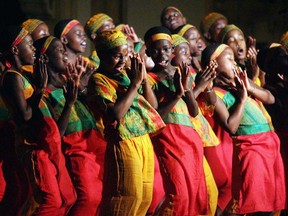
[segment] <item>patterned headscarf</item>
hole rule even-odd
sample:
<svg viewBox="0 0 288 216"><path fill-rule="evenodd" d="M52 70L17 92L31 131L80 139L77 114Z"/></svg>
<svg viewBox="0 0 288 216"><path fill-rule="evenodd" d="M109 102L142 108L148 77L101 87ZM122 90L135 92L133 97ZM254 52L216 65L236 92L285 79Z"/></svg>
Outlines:
<svg viewBox="0 0 288 216"><path fill-rule="evenodd" d="M203 50L201 58L201 64L202 68L206 68L207 64L208 66L211 60L215 60L225 49L229 47L228 45L224 44L213 44L208 46Z"/></svg>
<svg viewBox="0 0 288 216"><path fill-rule="evenodd" d="M53 40L57 39L58 40L56 37L52 36L47 36L45 37L44 37L40 39L35 41L34 44L33 44L36 49L36 50L35 54L37 59L42 55L46 53L47 50L51 44Z"/></svg>
<svg viewBox="0 0 288 216"><path fill-rule="evenodd" d="M191 28L195 28L195 26L188 24L186 24L182 26L174 30L176 31L172 32L175 33L183 37L184 35L187 31L188 30Z"/></svg>
<svg viewBox="0 0 288 216"><path fill-rule="evenodd" d="M237 30L241 32L244 36L244 34L241 29L236 26L232 24L231 24L229 25L228 25L222 29L218 36L218 40L220 43L224 43L225 38L228 33L233 30Z"/></svg>
<svg viewBox="0 0 288 216"><path fill-rule="evenodd" d="M144 38L145 44L147 48L154 42L158 40L168 40L172 45L173 41L171 35L171 33L169 29L165 27L161 26L157 26L149 29L145 34Z"/></svg>
<svg viewBox="0 0 288 216"><path fill-rule="evenodd" d="M22 42L27 35L29 35L28 31L23 28L19 26L8 26L5 28L1 29L2 33L0 35L1 35L0 46L0 51L4 56L8 55L9 54L12 47L15 46L16 46ZM11 65L7 58L5 56L5 65L9 68L11 67Z"/></svg>
<svg viewBox="0 0 288 216"><path fill-rule="evenodd" d="M44 22L38 19L28 19L22 23L22 27L26 29L29 33L30 35L40 24L44 23Z"/></svg>
<svg viewBox="0 0 288 216"><path fill-rule="evenodd" d="M73 19L64 19L66 20L62 20L57 23L54 28L54 33L55 37L59 38L59 39L63 36L67 35L73 27L81 23L77 20Z"/></svg>
<svg viewBox="0 0 288 216"><path fill-rule="evenodd" d="M114 48L122 45L127 44L127 40L125 35L121 32L123 31L112 30L108 30L110 31L105 31L98 34L100 35L97 35L95 43L96 45L95 47L98 54L99 51L110 50Z"/></svg>
<svg viewBox="0 0 288 216"><path fill-rule="evenodd" d="M189 45L189 42L183 37L177 34L172 34L173 44L175 47L182 43L188 43Z"/></svg>
<svg viewBox="0 0 288 216"><path fill-rule="evenodd" d="M216 21L220 19L224 19L227 20L227 18L223 15L219 13L213 12L211 12L202 19L200 25L200 30L202 34L203 34L209 31L211 27Z"/></svg>
<svg viewBox="0 0 288 216"><path fill-rule="evenodd" d="M89 38L91 39L91 35L97 32L99 28L103 25L105 21L110 20L113 22L113 19L109 16L108 15L103 13L99 13L91 17L86 23L85 27L85 31Z"/></svg>

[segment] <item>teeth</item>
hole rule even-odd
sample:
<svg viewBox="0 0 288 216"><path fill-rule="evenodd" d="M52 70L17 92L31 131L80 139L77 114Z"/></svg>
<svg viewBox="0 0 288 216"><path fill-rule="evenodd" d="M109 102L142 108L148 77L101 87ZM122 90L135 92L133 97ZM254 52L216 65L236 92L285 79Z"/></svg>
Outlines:
<svg viewBox="0 0 288 216"><path fill-rule="evenodd" d="M81 45L86 46L86 42L82 42Z"/></svg>

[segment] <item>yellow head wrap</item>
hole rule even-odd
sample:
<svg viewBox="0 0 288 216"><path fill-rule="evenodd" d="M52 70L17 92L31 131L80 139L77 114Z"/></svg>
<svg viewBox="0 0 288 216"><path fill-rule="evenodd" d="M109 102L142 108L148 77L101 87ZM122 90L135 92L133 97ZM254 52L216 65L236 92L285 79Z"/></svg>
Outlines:
<svg viewBox="0 0 288 216"><path fill-rule="evenodd" d="M225 44L220 44L222 45L218 46L211 56L210 60L215 60L225 49L229 47L229 46Z"/></svg>
<svg viewBox="0 0 288 216"><path fill-rule="evenodd" d="M189 42L183 37L177 34L172 34L173 44L175 47L182 43L188 43L189 45Z"/></svg>
<svg viewBox="0 0 288 216"><path fill-rule="evenodd" d="M85 27L85 31L88 36L91 40L91 34L96 33L100 27L104 24L105 21L109 20L113 21L113 19L109 16L103 13L99 13L91 17L86 23Z"/></svg>
<svg viewBox="0 0 288 216"><path fill-rule="evenodd" d="M22 23L22 27L26 29L29 33L30 35L40 24L44 23L43 21L36 19L29 19L27 20Z"/></svg>
<svg viewBox="0 0 288 216"><path fill-rule="evenodd" d="M187 30L189 30L191 28L195 28L195 26L188 24L186 24L183 26L182 27L178 32L177 34L183 37Z"/></svg>
<svg viewBox="0 0 288 216"><path fill-rule="evenodd" d="M216 21L220 19L224 19L227 20L227 18L223 15L219 13L213 12L210 13L203 18L200 24L200 30L203 35L204 33L208 32L211 27Z"/></svg>
<svg viewBox="0 0 288 216"><path fill-rule="evenodd" d="M237 30L241 32L243 35L244 37L244 34L241 29L236 26L232 24L228 25L222 29L218 36L218 40L220 43L224 43L225 38L228 33L233 30Z"/></svg>
<svg viewBox="0 0 288 216"><path fill-rule="evenodd" d="M95 47L97 52L101 51L110 50L116 47L118 47L122 45L127 44L126 36L121 32L123 31L112 30L108 30L110 31L105 31L98 34L100 35L97 35L95 43L96 45Z"/></svg>

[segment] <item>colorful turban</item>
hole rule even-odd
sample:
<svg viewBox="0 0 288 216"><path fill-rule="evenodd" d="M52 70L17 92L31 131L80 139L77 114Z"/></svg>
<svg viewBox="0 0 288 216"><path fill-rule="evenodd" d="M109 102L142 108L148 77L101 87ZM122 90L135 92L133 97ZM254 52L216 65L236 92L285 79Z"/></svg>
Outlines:
<svg viewBox="0 0 288 216"><path fill-rule="evenodd" d="M244 35L241 29L236 26L232 24L231 24L229 25L228 25L222 29L218 36L218 41L222 43L224 43L225 38L227 34L228 33L233 30L237 30L239 31Z"/></svg>
<svg viewBox="0 0 288 216"><path fill-rule="evenodd" d="M98 34L100 35L97 35L95 43L96 44L95 48L96 48L97 53L102 51L109 50L114 49L112 48L118 47L127 43L126 37L122 31L112 30L108 30L110 31L105 31Z"/></svg>
<svg viewBox="0 0 288 216"><path fill-rule="evenodd" d="M288 31L287 31L281 36L280 43L282 45L287 49L288 47Z"/></svg>
<svg viewBox="0 0 288 216"><path fill-rule="evenodd" d="M77 20L71 19L64 19L66 20L62 20L57 23L54 28L54 33L55 37L59 39L63 36L67 35L73 27L81 23Z"/></svg>
<svg viewBox="0 0 288 216"><path fill-rule="evenodd" d="M91 35L97 32L99 28L103 25L105 21L109 20L113 21L113 19L109 16L103 13L99 13L91 17L86 23L85 27L85 31L89 38L91 39Z"/></svg>
<svg viewBox="0 0 288 216"><path fill-rule="evenodd" d="M36 19L28 19L22 23L22 27L26 29L29 33L30 35L40 24L44 23L43 21Z"/></svg>
<svg viewBox="0 0 288 216"><path fill-rule="evenodd" d="M202 19L200 25L200 30L202 34L203 34L209 31L211 27L216 21L220 19L224 19L227 20L227 18L223 15L219 13L213 12L211 12Z"/></svg>
<svg viewBox="0 0 288 216"><path fill-rule="evenodd" d="M183 37L177 34L172 34L173 44L175 47L182 43L188 43L189 45L189 42Z"/></svg>
<svg viewBox="0 0 288 216"><path fill-rule="evenodd" d="M22 42L25 37L29 34L27 30L19 26L9 26L7 27L2 29L0 44L0 50L4 55L11 47L16 46Z"/></svg>
<svg viewBox="0 0 288 216"><path fill-rule="evenodd" d="M187 31L188 30L191 28L195 28L195 26L188 24L184 24L186 25L183 25L175 29L173 33L177 34L183 37L184 35Z"/></svg>
<svg viewBox="0 0 288 216"><path fill-rule="evenodd" d="M164 24L164 20L163 19L165 14L167 10L172 9L178 12L180 15L181 16L183 17L183 15L181 11L177 8L173 6L167 6L169 7L165 7L162 11L160 16L161 20L160 20L163 26Z"/></svg>
<svg viewBox="0 0 288 216"><path fill-rule="evenodd" d="M173 40L172 39L170 30L168 28L161 26L151 27L145 34L144 37L145 44L147 48L154 42L158 40L167 40L172 44L173 44Z"/></svg>
<svg viewBox="0 0 288 216"><path fill-rule="evenodd" d="M45 54L47 50L51 44L53 40L57 39L56 37L52 36L47 36L45 37L44 37L35 41L34 44L33 44L36 49L36 50L35 54L37 59L42 55Z"/></svg>
<svg viewBox="0 0 288 216"><path fill-rule="evenodd" d="M215 60L225 49L229 47L228 45L224 44L213 44L208 46L203 50L201 58L201 64L202 68L205 68L209 64L211 60Z"/></svg>

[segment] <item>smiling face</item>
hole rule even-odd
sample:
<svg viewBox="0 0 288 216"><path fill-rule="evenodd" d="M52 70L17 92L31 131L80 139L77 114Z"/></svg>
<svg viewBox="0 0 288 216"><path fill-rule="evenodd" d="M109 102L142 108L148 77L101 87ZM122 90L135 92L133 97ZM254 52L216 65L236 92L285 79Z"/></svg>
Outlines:
<svg viewBox="0 0 288 216"><path fill-rule="evenodd" d="M84 31L84 28L81 24L77 24L72 28L66 36L67 40L68 43L66 44L68 48L72 50L76 53L81 53L85 52L86 48L86 39L87 41L86 35Z"/></svg>
<svg viewBox="0 0 288 216"><path fill-rule="evenodd" d="M22 65L33 65L35 60L35 50L36 50L34 46L33 47L33 42L32 37L28 34L17 46L19 53L18 51L18 56L20 60Z"/></svg>
<svg viewBox="0 0 288 216"><path fill-rule="evenodd" d="M98 53L100 55L98 55L100 59L100 69L106 71L104 72L113 73L122 73L122 72L125 67L126 62L128 57L128 45L126 44L119 46L107 51L103 51Z"/></svg>
<svg viewBox="0 0 288 216"><path fill-rule="evenodd" d="M228 32L224 40L224 44L225 43L232 48L235 58L237 62L242 61L246 58L246 55L247 51L245 39L243 33L237 29L235 29Z"/></svg>
<svg viewBox="0 0 288 216"><path fill-rule="evenodd" d="M48 57L48 62L47 66L51 67L54 71L59 72L65 72L68 61L67 53L65 50L63 45L60 40L56 39L54 39L51 43L51 44L47 50L46 54Z"/></svg>
<svg viewBox="0 0 288 216"><path fill-rule="evenodd" d="M191 60L190 49L188 43L184 43L186 42L182 43L181 43L174 48L174 52L173 54L175 55L171 62L173 66L178 66L183 62L189 64L187 65L191 65Z"/></svg>
<svg viewBox="0 0 288 216"><path fill-rule="evenodd" d="M166 27L172 31L176 29L178 27L182 25L186 24L186 21L185 16L184 18L180 12L173 8L168 8L165 12L161 18L162 22L162 25Z"/></svg>
<svg viewBox="0 0 288 216"><path fill-rule="evenodd" d="M170 65L171 65L172 54L174 50L170 41L163 39L159 40L158 40L152 43L147 50L147 55L151 57L155 65L155 67L154 68L158 70L163 70Z"/></svg>
<svg viewBox="0 0 288 216"><path fill-rule="evenodd" d="M48 26L44 23L41 23L41 24L37 26L37 27L31 34L33 41L35 41L39 39L50 35Z"/></svg>

